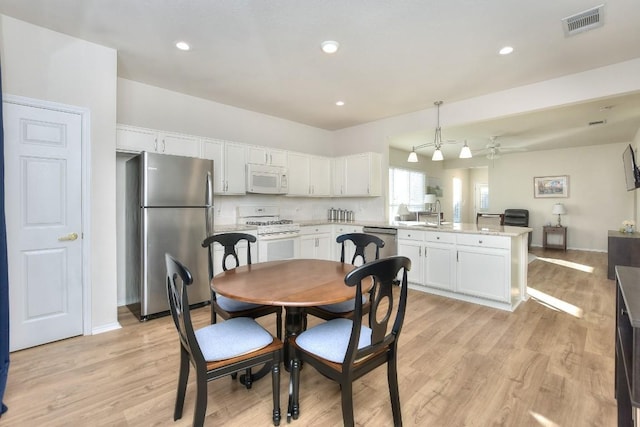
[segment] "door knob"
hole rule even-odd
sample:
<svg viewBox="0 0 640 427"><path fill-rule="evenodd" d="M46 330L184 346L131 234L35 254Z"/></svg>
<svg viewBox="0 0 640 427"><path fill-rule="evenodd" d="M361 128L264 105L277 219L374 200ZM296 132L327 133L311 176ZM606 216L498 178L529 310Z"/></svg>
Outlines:
<svg viewBox="0 0 640 427"><path fill-rule="evenodd" d="M78 234L74 232L58 238L59 241L74 241L78 238Z"/></svg>

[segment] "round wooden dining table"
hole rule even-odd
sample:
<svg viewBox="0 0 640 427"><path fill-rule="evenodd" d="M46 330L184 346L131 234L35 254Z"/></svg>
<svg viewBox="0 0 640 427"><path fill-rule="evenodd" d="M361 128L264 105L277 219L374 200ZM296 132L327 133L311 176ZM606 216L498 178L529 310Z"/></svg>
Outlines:
<svg viewBox="0 0 640 427"><path fill-rule="evenodd" d="M344 302L355 297L355 287L349 287L344 282L344 276L355 268L353 265L333 261L313 259L292 259L252 264L231 269L217 275L212 279L211 287L218 294L241 301L266 305L279 305L285 307L285 334L284 359L288 369L289 359L288 340L302 332L304 307ZM363 292L369 291L363 287Z"/></svg>

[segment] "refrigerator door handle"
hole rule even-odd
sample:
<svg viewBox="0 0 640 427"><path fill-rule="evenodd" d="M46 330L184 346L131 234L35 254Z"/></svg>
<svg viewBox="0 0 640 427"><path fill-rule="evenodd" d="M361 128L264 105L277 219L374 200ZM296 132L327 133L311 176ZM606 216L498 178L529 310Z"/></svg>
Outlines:
<svg viewBox="0 0 640 427"><path fill-rule="evenodd" d="M212 176L211 172L207 172L206 178L205 191L205 205L208 206L212 206L213 204L213 197L212 180Z"/></svg>
<svg viewBox="0 0 640 427"><path fill-rule="evenodd" d="M213 234L213 220L214 216L213 205L213 178L211 172L207 172L206 179L205 192L205 202L206 206L205 213L205 224L206 230L205 230L207 237Z"/></svg>

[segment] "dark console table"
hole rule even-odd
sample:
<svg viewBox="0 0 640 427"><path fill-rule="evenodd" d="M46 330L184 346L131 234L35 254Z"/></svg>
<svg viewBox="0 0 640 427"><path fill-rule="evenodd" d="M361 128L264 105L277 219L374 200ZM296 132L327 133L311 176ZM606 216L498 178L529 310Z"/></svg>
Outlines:
<svg viewBox="0 0 640 427"><path fill-rule="evenodd" d="M543 248L548 248L561 249L565 251L567 250L567 227L561 226L543 226ZM548 235L553 235L560 236L562 242L553 244L548 242Z"/></svg>
<svg viewBox="0 0 640 427"><path fill-rule="evenodd" d="M616 265L638 267L640 267L640 233L625 233L614 230L608 230L608 266L607 277L612 280L615 279L615 274L614 269Z"/></svg>
<svg viewBox="0 0 640 427"><path fill-rule="evenodd" d="M615 396L617 400L618 414L618 426L633 426L633 411L640 406L640 268L617 266L615 270L617 290L616 303L615 384Z"/></svg>

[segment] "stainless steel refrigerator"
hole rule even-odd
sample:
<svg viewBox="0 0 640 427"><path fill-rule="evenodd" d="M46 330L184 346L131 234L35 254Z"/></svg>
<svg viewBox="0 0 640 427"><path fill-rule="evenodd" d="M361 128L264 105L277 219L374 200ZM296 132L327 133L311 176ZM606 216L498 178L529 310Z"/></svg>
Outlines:
<svg viewBox="0 0 640 427"><path fill-rule="evenodd" d="M165 253L170 253L188 267L192 274L194 282L188 289L190 304L196 305L209 301L210 297L206 249L201 246L201 242L213 229L213 191L212 187L213 161L209 160L144 152L126 161L126 214L127 264L126 275L128 299L137 302L131 305L132 310L143 320L160 315L167 314L169 310L166 289Z"/></svg>

